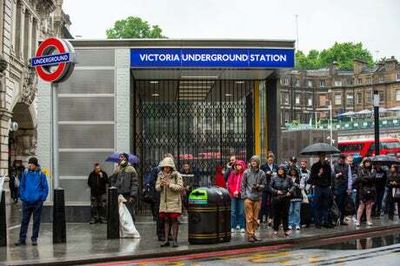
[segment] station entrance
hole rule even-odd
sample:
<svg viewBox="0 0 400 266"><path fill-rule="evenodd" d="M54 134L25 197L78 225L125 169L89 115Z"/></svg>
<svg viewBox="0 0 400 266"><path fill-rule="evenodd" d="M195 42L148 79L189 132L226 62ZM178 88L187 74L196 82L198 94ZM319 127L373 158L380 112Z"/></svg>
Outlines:
<svg viewBox="0 0 400 266"><path fill-rule="evenodd" d="M253 155L254 151L254 108L253 104L255 81L249 80L244 81L240 80L182 79L178 80L135 80L133 87L133 107L134 113L133 120L134 134L133 141L134 151L141 159L140 169L143 174L159 163L165 153L171 153L174 157L179 170L183 163L189 163L194 171L200 176L201 185L208 185L212 180L217 165L225 165L231 155L236 155L238 159L246 160Z"/></svg>

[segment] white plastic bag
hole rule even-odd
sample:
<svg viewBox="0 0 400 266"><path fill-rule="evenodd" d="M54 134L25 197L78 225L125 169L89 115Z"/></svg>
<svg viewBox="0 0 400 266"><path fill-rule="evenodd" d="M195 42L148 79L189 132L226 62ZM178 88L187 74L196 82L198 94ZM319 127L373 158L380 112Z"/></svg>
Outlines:
<svg viewBox="0 0 400 266"><path fill-rule="evenodd" d="M125 205L124 202L126 202L126 199L121 195L120 194L118 198L119 206L119 210L120 230L120 237L123 238L140 238L140 235L135 226L131 215L128 209Z"/></svg>

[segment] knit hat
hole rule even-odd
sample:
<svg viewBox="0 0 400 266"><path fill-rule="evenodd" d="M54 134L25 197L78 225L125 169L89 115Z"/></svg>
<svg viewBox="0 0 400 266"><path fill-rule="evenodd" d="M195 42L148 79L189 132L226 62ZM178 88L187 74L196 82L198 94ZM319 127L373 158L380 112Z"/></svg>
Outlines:
<svg viewBox="0 0 400 266"><path fill-rule="evenodd" d="M166 167L170 167L174 170L176 170L175 164L172 158L168 157L164 158L161 162L159 166L161 168Z"/></svg>
<svg viewBox="0 0 400 266"><path fill-rule="evenodd" d="M32 164L36 166L39 166L38 161L39 160L35 157L31 157L28 162L28 164Z"/></svg>

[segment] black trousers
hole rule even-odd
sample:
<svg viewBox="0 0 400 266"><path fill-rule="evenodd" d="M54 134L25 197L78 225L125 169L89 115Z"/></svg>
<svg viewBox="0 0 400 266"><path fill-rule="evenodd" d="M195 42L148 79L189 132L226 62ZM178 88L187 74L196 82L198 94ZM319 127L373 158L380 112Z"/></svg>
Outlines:
<svg viewBox="0 0 400 266"><path fill-rule="evenodd" d="M290 201L287 197L282 199L273 199L272 201L272 205L274 212L274 223L273 227L274 231L278 231L281 223L283 226L284 231L288 231L288 217L289 213Z"/></svg>
<svg viewBox="0 0 400 266"><path fill-rule="evenodd" d="M393 219L395 207L395 204L397 204L397 206L399 214L398 214L400 219L400 199L393 199L393 197L391 197L387 200L387 204L386 207L388 211L388 214L389 218Z"/></svg>

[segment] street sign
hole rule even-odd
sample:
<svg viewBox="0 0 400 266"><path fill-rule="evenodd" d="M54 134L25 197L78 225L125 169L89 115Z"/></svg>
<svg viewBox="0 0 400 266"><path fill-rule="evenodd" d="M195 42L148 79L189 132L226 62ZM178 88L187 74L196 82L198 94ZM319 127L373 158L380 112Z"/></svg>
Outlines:
<svg viewBox="0 0 400 266"><path fill-rule="evenodd" d="M32 67L36 68L36 72L41 79L48 82L57 83L64 81L70 76L74 68L75 63L74 60L74 47L66 40L52 37L44 40L39 46L35 57L31 58L30 62Z"/></svg>

